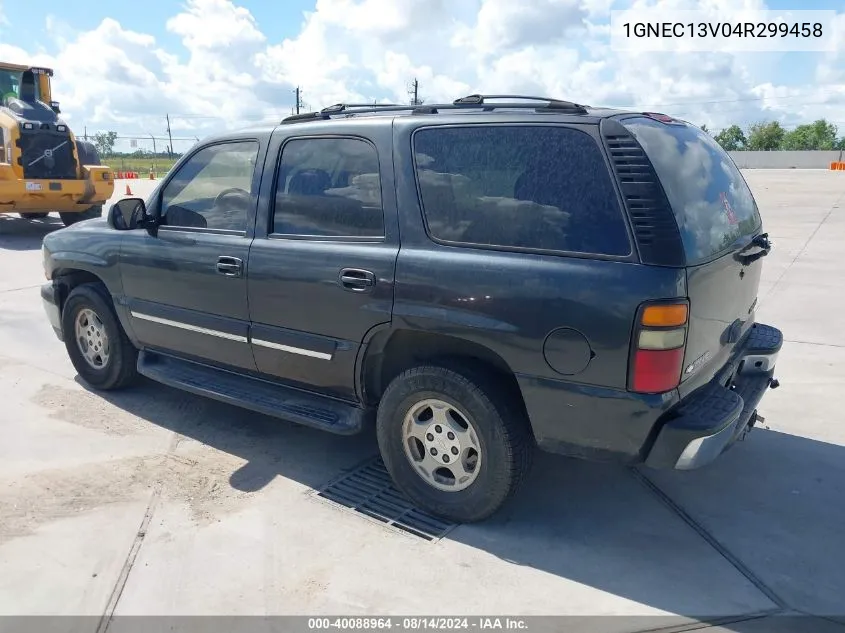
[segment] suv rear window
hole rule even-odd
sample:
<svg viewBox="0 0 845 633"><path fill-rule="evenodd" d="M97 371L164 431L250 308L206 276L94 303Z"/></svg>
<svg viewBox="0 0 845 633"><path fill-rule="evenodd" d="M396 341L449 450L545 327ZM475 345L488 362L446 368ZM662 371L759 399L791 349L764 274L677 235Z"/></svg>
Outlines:
<svg viewBox="0 0 845 633"><path fill-rule="evenodd" d="M730 157L712 137L695 127L684 124L666 124L647 117L636 117L622 121L643 148L653 165L678 222L688 263L702 263L726 251L740 238L754 235L761 225L761 219L753 196L742 175Z"/></svg>
<svg viewBox="0 0 845 633"><path fill-rule="evenodd" d="M616 192L599 146L589 134L576 129L557 126L526 126L472 125L474 126L423 128L414 133L414 150L417 179L429 234L436 240L463 244L622 256L632 252L628 232Z"/></svg>

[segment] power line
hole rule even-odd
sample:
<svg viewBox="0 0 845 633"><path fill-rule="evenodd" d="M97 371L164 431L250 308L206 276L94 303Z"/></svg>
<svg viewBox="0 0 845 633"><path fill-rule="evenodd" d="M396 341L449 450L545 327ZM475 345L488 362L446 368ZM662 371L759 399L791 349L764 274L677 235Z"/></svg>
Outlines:
<svg viewBox="0 0 845 633"><path fill-rule="evenodd" d="M178 141L195 141L197 137L179 137L161 136L141 133L137 134L133 133L134 134L119 134L115 137L118 139L133 140L148 140L152 139L161 140L168 140L170 139ZM93 134L88 136L95 136Z"/></svg>
<svg viewBox="0 0 845 633"><path fill-rule="evenodd" d="M748 97L744 98L707 100L654 104L633 104L615 105L615 107L635 109L682 108L709 105L740 103L769 102L775 103L807 98L810 94L805 93L782 96ZM267 114L241 117L241 121L250 122L269 122L286 116L283 110L270 110ZM195 120L229 120L226 116L191 113L170 113L174 119ZM412 105L416 102L422 103L425 99L420 97L418 80L414 79L408 87L408 92ZM293 111L302 111L305 107L302 98L303 91L299 87L294 92L297 103L294 104ZM153 118L158 115L147 112L127 111L121 111L116 114L127 116L146 116ZM828 101L811 101L800 105L828 105L835 106L838 104ZM841 94L845 97L845 93L831 93L832 96Z"/></svg>
<svg viewBox="0 0 845 633"><path fill-rule="evenodd" d="M742 98L709 100L654 104L624 104L616 107L637 108L654 108L677 107L704 105L713 105L733 103L747 103L763 101L781 101L805 98L816 93L799 93L785 96L746 97ZM193 113L171 113L175 119L196 119L221 120L230 118L225 116ZM416 79L409 85L408 92L412 99L416 88L416 98L419 99L419 83ZM264 118L270 119L283 115L281 110L272 110L273 114L269 114L265 117L245 117L246 120L260 120ZM157 116L148 112L130 111L120 111L119 114L133 116ZM300 110L305 106L302 100L302 91L299 87L299 102ZM826 100L821 102L812 102L805 105L826 104ZM845 96L845 92L831 94ZM298 91L294 90L294 95Z"/></svg>
<svg viewBox="0 0 845 633"><path fill-rule="evenodd" d="M610 106L635 110L677 108L676 112L689 112L697 106L762 102L767 101L773 104L805 98L807 94L792 94L794 95L680 102L674 103ZM249 125L272 124L288 115L282 111L241 118L240 123ZM229 120L229 117L186 113L184 114L173 114L174 119L218 121ZM420 97L419 81L415 78L407 87L411 105L421 105L425 100ZM302 101L302 88L298 87L293 91L297 101L291 111L298 113L307 107ZM172 140L195 140L197 137L173 137L169 112L166 116L167 122L167 132L172 144ZM838 105L827 100L800 103L800 107L825 105L834 106ZM746 108L720 108L712 115L719 115L736 112L745 112ZM122 112L117 114L155 117L155 114ZM137 139L150 139L150 134L138 134ZM766 111L773 115L772 108L764 108L763 117ZM746 120L756 119L755 115L747 115ZM828 121L835 124L845 124L845 121ZM133 138L122 134L122 138ZM796 126L800 124L791 124L787 127Z"/></svg>
<svg viewBox="0 0 845 633"><path fill-rule="evenodd" d="M657 108L676 107L719 104L763 101L772 100L782 100L803 98L807 95L791 95L782 97L759 97L735 99L723 100L695 101L691 101L675 103L653 104L642 104L634 106L628 105L622 107L653 108Z"/></svg>

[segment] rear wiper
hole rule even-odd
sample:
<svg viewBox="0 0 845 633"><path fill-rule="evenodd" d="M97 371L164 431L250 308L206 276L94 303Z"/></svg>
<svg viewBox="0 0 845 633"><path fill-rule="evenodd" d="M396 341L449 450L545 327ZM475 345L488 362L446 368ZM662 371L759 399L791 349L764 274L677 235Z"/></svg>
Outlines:
<svg viewBox="0 0 845 633"><path fill-rule="evenodd" d="M771 241L768 238L768 233L762 233L762 234L755 236L751 242L749 246L757 246L770 252L772 245Z"/></svg>
<svg viewBox="0 0 845 633"><path fill-rule="evenodd" d="M763 233L754 237L748 245L738 252L737 259L744 265L748 265L769 254L774 244L769 240L768 233ZM760 250L751 255L743 255L744 252L755 247L759 248Z"/></svg>

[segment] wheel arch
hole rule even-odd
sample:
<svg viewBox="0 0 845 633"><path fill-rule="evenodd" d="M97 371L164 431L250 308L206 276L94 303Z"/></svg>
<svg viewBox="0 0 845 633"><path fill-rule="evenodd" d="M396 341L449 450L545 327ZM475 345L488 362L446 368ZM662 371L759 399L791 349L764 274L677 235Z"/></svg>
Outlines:
<svg viewBox="0 0 845 633"><path fill-rule="evenodd" d="M376 405L390 382L405 370L417 365L437 363L468 366L494 375L513 391L524 408L524 400L513 370L501 355L486 345L460 337L411 329L398 329L386 327L374 331L364 346L359 369L359 393L366 405Z"/></svg>
<svg viewBox="0 0 845 633"><path fill-rule="evenodd" d="M107 290L109 289L103 279L89 270L73 268L59 268L53 271L52 279L57 289L58 308L61 312L68 297L71 291L78 286L87 283L99 283Z"/></svg>

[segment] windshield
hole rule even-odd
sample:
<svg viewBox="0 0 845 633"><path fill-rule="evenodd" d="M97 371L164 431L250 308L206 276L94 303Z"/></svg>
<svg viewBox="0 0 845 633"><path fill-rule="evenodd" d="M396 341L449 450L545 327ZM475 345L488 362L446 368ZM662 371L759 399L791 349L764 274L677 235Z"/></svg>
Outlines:
<svg viewBox="0 0 845 633"><path fill-rule="evenodd" d="M4 102L8 98L19 98L20 94L20 87L23 71L0 68L0 102ZM36 77L35 87L36 91L36 98L40 100L39 88L39 84Z"/></svg>
<svg viewBox="0 0 845 633"><path fill-rule="evenodd" d="M679 226L687 258L690 263L699 263L710 260L728 250L738 239L755 234L761 223L758 209L752 194L743 177L732 160L713 138L696 127L688 125L668 125L647 117L623 120L624 125L633 133L652 163L670 202Z"/></svg>

